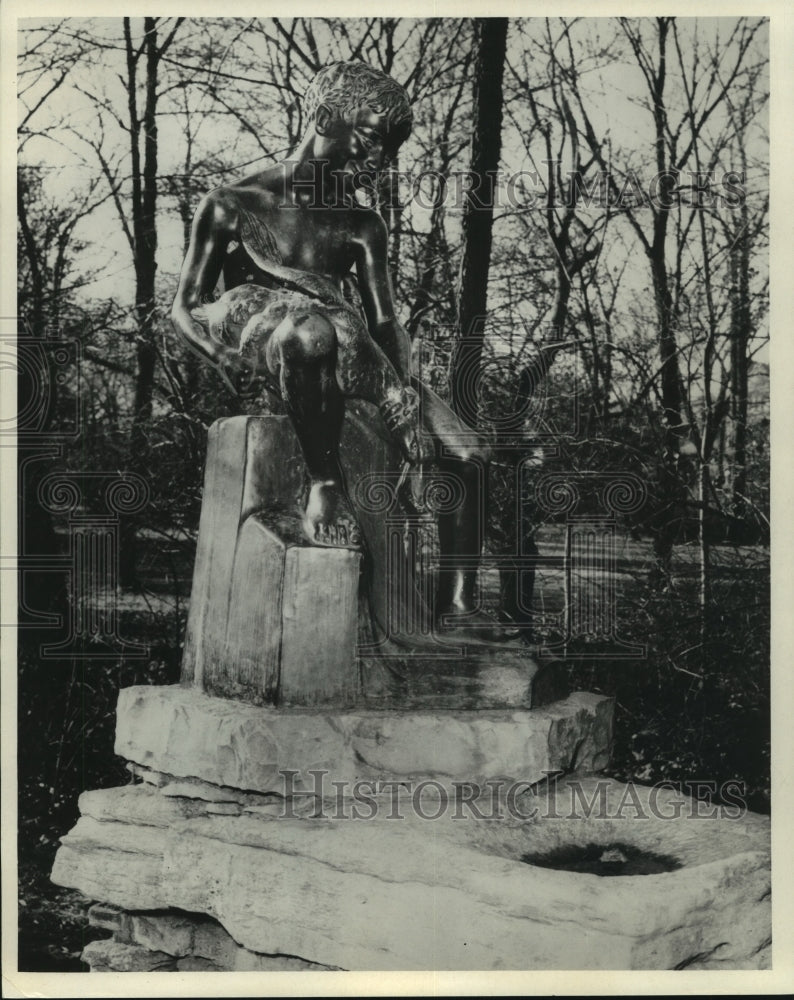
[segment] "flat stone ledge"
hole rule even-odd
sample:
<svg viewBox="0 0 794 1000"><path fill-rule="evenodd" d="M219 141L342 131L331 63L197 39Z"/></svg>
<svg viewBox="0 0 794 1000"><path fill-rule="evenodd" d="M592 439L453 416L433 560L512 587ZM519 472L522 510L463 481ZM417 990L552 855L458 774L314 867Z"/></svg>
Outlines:
<svg viewBox="0 0 794 1000"><path fill-rule="evenodd" d="M571 777L556 784L551 805L541 790L527 795L522 812L538 807L531 819L457 819L450 808L435 822L413 816L397 822L384 813L365 823L349 819L206 815L191 800L165 797L153 786L130 786L86 793L80 799L82 818L61 844L52 880L127 910L179 910L214 918L238 946L258 954L300 956L302 961L351 970L420 969L585 969L766 968L771 934L769 822L766 817L720 813L707 820L694 800L669 790L625 785L612 779ZM97 965L119 963L132 970L152 961L163 969L180 960L219 962L229 942L221 935L218 953L194 946L196 931L175 916L163 926L138 913L135 933L125 935L126 917L104 906L97 917L118 939L93 957ZM525 858L561 847L589 848L593 843L610 855L620 846L672 856L678 867L656 873L614 877L538 866Z"/></svg>
<svg viewBox="0 0 794 1000"><path fill-rule="evenodd" d="M502 779L538 782L552 772L597 772L607 766L612 738L613 700L581 691L543 708L472 712L416 711L406 712L366 710L343 712L293 711L253 706L209 696L195 689L178 686L137 686L121 690L117 710L115 753L148 771L195 781L259 794L314 791L317 779L311 771L325 771L328 781L435 779L442 783ZM287 788L282 771L295 771ZM191 794L186 785L181 794Z"/></svg>

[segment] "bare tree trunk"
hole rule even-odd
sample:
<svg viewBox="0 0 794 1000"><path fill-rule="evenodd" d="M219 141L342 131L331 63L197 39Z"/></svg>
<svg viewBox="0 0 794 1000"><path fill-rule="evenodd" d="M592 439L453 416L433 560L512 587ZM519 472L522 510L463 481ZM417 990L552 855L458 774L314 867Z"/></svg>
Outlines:
<svg viewBox="0 0 794 1000"><path fill-rule="evenodd" d="M748 344L752 333L751 328L749 274L750 269L748 228L749 224L747 204L743 200L739 223L740 234L732 250L731 355L731 420L733 432L733 453L734 473L732 479L733 514L742 518L746 513L747 467L747 449L748 371L749 367Z"/></svg>
<svg viewBox="0 0 794 1000"><path fill-rule="evenodd" d="M474 89L474 112L471 160L471 171L475 187L469 192L463 215L464 246L458 285L458 325L459 339L456 344L451 365L451 401L453 409L467 422L476 422L476 401L471 399L467 388L479 366L482 353L487 301L487 290L492 240L494 194L501 149L501 136L503 101L503 78L508 22L507 18L484 18L477 21L478 42Z"/></svg>
<svg viewBox="0 0 794 1000"><path fill-rule="evenodd" d="M143 46L136 51L133 44L129 17L123 20L127 63L127 85L132 193L132 219L133 251L136 281L135 310L137 325L136 350L137 368L130 439L130 468L146 477L150 468L147 430L151 421L157 351L155 344L155 295L157 239L156 216L158 155L157 132L158 71L161 57L170 44L179 25L179 18L162 45L158 47L158 18L145 17ZM137 524L133 518L125 518L121 525L120 568L120 584L128 587L136 584L137 540ZM139 117L137 101L138 61L145 54L144 105L143 114ZM144 144L141 158L141 139Z"/></svg>
<svg viewBox="0 0 794 1000"><path fill-rule="evenodd" d="M17 209L19 228L30 274L29 318L27 319L30 331L33 336L44 337L44 280L40 256L35 237L32 231L28 216L27 205L28 186L20 173L17 188Z"/></svg>
<svg viewBox="0 0 794 1000"><path fill-rule="evenodd" d="M654 552L656 563L653 578L657 583L669 579L682 493L682 486L678 471L679 451L683 429L682 420L682 393L675 332L672 313L672 299L666 267L664 246L666 231L664 212L659 212L655 221L654 240L649 254L657 315L659 352L661 364L661 395L664 414L663 454L660 467Z"/></svg>
<svg viewBox="0 0 794 1000"><path fill-rule="evenodd" d="M439 157L434 188L429 231L423 245L418 284L406 328L411 338L414 338L424 317L433 310L439 282L439 262L449 260L449 255L444 227L446 186L454 153L452 132L467 80L467 71L470 65L471 52L466 55L459 84L445 116L438 141Z"/></svg>
<svg viewBox="0 0 794 1000"><path fill-rule="evenodd" d="M654 210L652 239L646 250L650 264L658 326L658 338L661 367L661 393L664 416L664 438L659 489L659 514L658 529L653 540L656 560L655 575L662 580L669 578L682 491L678 470L678 460L683 429L682 420L682 392L673 304L665 250L669 212L663 207ZM660 176L670 168L666 154L667 113L664 94L667 68L667 42L671 18L657 18L659 57L655 72L651 77L657 170Z"/></svg>
<svg viewBox="0 0 794 1000"><path fill-rule="evenodd" d="M155 117L157 101L157 28L155 18L147 17L144 22L146 63L145 104L143 119L139 124L133 102L131 116L136 124L131 136L134 173L133 177L134 191L133 228L135 239L135 262L136 282L135 307L138 324L137 356L138 372L135 389L134 411L131 438L133 454L139 457L146 449L145 426L151 418L156 354L154 343L155 290L157 235L155 214L157 195L157 126ZM144 154L142 168L139 157L140 125L143 129ZM131 101L135 100L134 90L130 88Z"/></svg>

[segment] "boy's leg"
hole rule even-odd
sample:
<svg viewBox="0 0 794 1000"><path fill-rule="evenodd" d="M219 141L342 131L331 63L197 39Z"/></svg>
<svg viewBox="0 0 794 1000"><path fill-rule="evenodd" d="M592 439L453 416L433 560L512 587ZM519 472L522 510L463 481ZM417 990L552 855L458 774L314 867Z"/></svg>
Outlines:
<svg viewBox="0 0 794 1000"><path fill-rule="evenodd" d="M287 316L272 332L266 344L267 367L280 387L280 393L299 441L310 477L310 491L304 519L304 529L311 543L328 546L358 547L361 541L358 527L345 497L339 458L339 443L344 412L344 400L337 384L335 372L336 344L334 328L321 314L306 315L300 323Z"/></svg>
<svg viewBox="0 0 794 1000"><path fill-rule="evenodd" d="M490 450L484 438L465 424L438 395L414 378L413 383L420 395L422 424L435 441L439 465L442 471L453 476L461 487L461 501L454 510L439 513L437 517L440 551L444 564L440 570L435 612L440 631L451 636L491 642L513 639L519 635L519 629L500 624L479 608L475 596L478 569L487 523L487 479Z"/></svg>

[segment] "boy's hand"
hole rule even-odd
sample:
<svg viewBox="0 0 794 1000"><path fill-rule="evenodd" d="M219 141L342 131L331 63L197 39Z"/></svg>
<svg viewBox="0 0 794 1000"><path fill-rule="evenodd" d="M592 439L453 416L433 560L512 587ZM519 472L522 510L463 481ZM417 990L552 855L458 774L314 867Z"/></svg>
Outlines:
<svg viewBox="0 0 794 1000"><path fill-rule="evenodd" d="M252 399L261 391L264 380L261 376L257 376L251 364L240 356L239 352L232 348L224 346L216 349L213 360L221 377L232 393L243 399Z"/></svg>

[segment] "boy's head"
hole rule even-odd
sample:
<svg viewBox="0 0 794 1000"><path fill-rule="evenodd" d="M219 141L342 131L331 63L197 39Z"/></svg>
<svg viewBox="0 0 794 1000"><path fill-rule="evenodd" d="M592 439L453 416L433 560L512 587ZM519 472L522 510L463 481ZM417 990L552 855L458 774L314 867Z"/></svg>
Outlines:
<svg viewBox="0 0 794 1000"><path fill-rule="evenodd" d="M413 116L405 90L390 77L381 71L361 62L341 62L328 65L319 72L307 89L304 100L304 110L308 122L314 122L318 107L324 104L350 125L354 124L357 113L364 109L369 109L384 119L388 128L387 151L393 154L411 133Z"/></svg>

